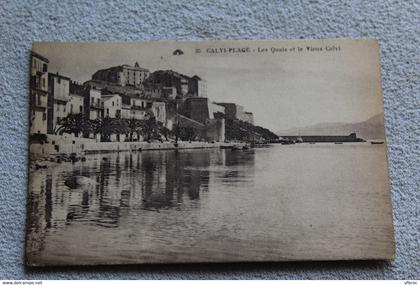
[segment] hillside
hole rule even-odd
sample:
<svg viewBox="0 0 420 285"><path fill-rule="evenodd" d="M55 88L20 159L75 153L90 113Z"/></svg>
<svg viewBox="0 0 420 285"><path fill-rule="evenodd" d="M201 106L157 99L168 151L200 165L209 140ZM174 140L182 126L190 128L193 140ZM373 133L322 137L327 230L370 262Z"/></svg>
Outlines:
<svg viewBox="0 0 420 285"><path fill-rule="evenodd" d="M356 132L357 136L366 139L385 139L385 134L383 118L384 114L382 113L372 117L365 121L354 123L321 123L306 127L301 128L297 128L279 131L276 133L280 136L293 135L347 135L351 133Z"/></svg>
<svg viewBox="0 0 420 285"><path fill-rule="evenodd" d="M279 139L278 136L269 130L260 126L256 126L239 120L229 119L225 119L225 129L226 139L229 140L252 141L263 139L266 141L275 141Z"/></svg>

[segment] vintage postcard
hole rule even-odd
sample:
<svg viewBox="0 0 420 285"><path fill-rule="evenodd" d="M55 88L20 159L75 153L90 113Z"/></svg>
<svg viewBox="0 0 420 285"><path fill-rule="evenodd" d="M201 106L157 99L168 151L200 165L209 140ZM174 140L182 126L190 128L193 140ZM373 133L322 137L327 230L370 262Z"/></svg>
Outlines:
<svg viewBox="0 0 420 285"><path fill-rule="evenodd" d="M26 262L29 266L165 263L327 260L393 259L395 252L391 199L389 185L380 70L380 51L377 39L329 39L324 40L252 41L130 42L122 43L38 42L33 44L30 70L29 175Z"/></svg>

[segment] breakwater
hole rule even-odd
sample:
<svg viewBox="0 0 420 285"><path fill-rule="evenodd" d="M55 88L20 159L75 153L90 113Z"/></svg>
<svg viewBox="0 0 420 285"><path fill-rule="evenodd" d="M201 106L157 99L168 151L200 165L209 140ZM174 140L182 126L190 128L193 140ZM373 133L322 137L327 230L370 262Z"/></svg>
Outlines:
<svg viewBox="0 0 420 285"><path fill-rule="evenodd" d="M352 133L349 135L313 135L291 136L282 136L283 139L295 142L300 140L300 142L309 143L322 143L343 142L365 142L365 140L361 138L357 137L356 133Z"/></svg>

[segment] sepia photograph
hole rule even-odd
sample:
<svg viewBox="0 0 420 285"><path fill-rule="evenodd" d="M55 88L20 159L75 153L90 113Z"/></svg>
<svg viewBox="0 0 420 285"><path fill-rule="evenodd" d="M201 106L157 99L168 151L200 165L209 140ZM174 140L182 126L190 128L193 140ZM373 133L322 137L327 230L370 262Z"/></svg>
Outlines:
<svg viewBox="0 0 420 285"><path fill-rule="evenodd" d="M394 258L395 248L382 93L379 42L374 39L323 39L319 40L96 42L33 42L30 67L29 170L26 246L26 264L30 266L92 265L109 264L262 262L332 260L388 260Z"/></svg>

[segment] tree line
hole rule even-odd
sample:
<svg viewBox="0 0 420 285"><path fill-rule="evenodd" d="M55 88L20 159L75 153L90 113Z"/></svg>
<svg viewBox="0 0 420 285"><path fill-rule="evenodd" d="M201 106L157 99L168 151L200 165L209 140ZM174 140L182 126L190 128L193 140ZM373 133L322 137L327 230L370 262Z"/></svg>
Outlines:
<svg viewBox="0 0 420 285"><path fill-rule="evenodd" d="M84 114L81 113L77 114L71 114L59 120L54 134L62 135L64 133L72 134L76 137L82 136L88 138L92 134L96 137L99 133L101 142L111 142L111 135L126 135L126 141L132 141L139 140L140 137L149 142L154 140L167 141L171 138L176 140L189 141L194 140L198 138L197 133L193 128L176 126L171 130L165 127L162 122L156 120L153 114L148 114L147 119L141 120L132 118L128 119L104 117L91 120L87 118ZM136 134L136 140L134 138Z"/></svg>
<svg viewBox="0 0 420 285"><path fill-rule="evenodd" d="M169 131L166 127L153 116L149 116L143 120L133 119L111 118L109 117L99 118L92 120L88 119L84 114L80 113L78 114L71 114L59 120L57 129L55 131L56 134L61 135L64 133L74 134L76 138L81 135L87 138L92 134L95 136L99 134L102 142L107 142L111 141L111 135L126 135L126 141L134 141L134 134L136 134L137 138L142 137L149 141L156 139L162 139L163 136L166 140L168 139Z"/></svg>

